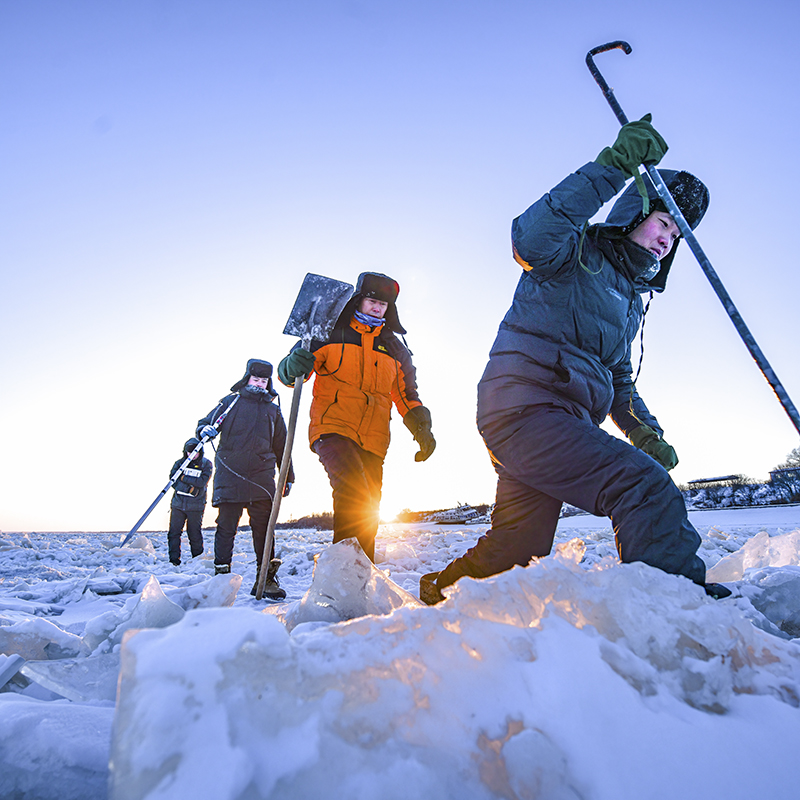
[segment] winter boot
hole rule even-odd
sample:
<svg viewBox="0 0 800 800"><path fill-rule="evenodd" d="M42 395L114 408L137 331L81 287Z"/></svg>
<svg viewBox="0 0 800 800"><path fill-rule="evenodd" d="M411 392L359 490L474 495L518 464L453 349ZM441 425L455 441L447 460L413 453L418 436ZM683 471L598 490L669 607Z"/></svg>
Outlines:
<svg viewBox="0 0 800 800"><path fill-rule="evenodd" d="M706 594L714 599L718 600L726 598L732 595L732 591L723 585L716 583L706 583L704 587Z"/></svg>
<svg viewBox="0 0 800 800"><path fill-rule="evenodd" d="M445 599L436 582L441 572L437 571L423 575L420 580L420 586L419 595L421 600L428 605L435 605L441 602Z"/></svg>
<svg viewBox="0 0 800 800"><path fill-rule="evenodd" d="M230 564L215 564L215 575L226 574L230 574L231 570Z"/></svg>
<svg viewBox="0 0 800 800"><path fill-rule="evenodd" d="M277 578L277 572L282 563L280 559L274 558L270 560L263 592L261 597L271 600L279 601L286 598L286 594L285 590L281 588ZM251 591L251 595L256 596L259 578L257 574L256 580Z"/></svg>

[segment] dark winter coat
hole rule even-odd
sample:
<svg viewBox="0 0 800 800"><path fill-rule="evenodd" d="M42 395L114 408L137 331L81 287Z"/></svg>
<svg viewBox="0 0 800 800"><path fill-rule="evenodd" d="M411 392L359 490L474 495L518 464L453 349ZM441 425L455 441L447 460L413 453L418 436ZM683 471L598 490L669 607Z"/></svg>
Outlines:
<svg viewBox="0 0 800 800"><path fill-rule="evenodd" d="M204 456L202 447L198 457L191 462L174 485L174 492L170 507L188 511L204 511L207 500L207 486L211 478L213 469L212 462ZM188 448L184 447L184 456L175 462L170 472L170 478L174 475L198 442L191 439L195 444Z"/></svg>
<svg viewBox="0 0 800 800"><path fill-rule="evenodd" d="M513 222L512 231L514 255L523 268L511 307L502 321L479 387L478 419L479 426L533 405L552 403L572 408L577 404L596 425L609 414L625 434L644 422L661 434L661 427L632 387L631 346L644 314L641 293L663 290L669 265L661 265L650 253L623 237L625 221L632 223L643 208L626 192L615 210L616 227L595 225L585 230L585 223L623 187L625 181L620 170L590 162L560 183ZM630 220L621 219L627 208Z"/></svg>
<svg viewBox="0 0 800 800"><path fill-rule="evenodd" d="M274 403L274 394L253 394L243 387L237 392L227 396L205 417L198 421L198 435L203 427L214 423L236 398L241 397L222 423L217 447L212 504L215 508L222 503L247 503L273 497L275 492L275 468L280 466L286 439L286 427L280 410ZM291 465L288 472L287 482L294 483L294 474Z"/></svg>

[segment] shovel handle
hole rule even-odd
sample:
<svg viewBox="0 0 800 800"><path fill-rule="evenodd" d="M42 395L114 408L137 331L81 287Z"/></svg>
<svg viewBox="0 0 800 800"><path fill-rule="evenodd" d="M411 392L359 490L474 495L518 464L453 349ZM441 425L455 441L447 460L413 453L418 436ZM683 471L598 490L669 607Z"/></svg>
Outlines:
<svg viewBox="0 0 800 800"><path fill-rule="evenodd" d="M300 376L295 379L285 444L276 488L266 534L261 564L258 573L258 579L255 596L257 600L261 600L265 586L267 573L270 561L275 528L291 462L291 456L299 410L300 399L303 385L306 376ZM310 346L310 337L302 340L302 346L307 350Z"/></svg>

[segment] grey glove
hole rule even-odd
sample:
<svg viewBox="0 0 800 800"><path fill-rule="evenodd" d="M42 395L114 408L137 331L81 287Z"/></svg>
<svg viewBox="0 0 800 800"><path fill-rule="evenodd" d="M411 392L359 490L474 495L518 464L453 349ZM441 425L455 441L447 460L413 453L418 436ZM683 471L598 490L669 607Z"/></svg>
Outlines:
<svg viewBox="0 0 800 800"><path fill-rule="evenodd" d="M647 425L642 425L630 432L629 439L635 447L650 456L668 471L674 468L678 463L678 458L674 449L658 435L656 431Z"/></svg>
<svg viewBox="0 0 800 800"><path fill-rule="evenodd" d="M415 455L415 461L419 462L427 460L434 451L436 446L436 443L431 431L431 417L430 412L425 406L418 406L409 410L403 418L403 422L411 432L415 440L419 444L420 450Z"/></svg>
<svg viewBox="0 0 800 800"><path fill-rule="evenodd" d="M218 435L219 433L218 429L212 425L205 425L200 431L200 438L205 440L212 439Z"/></svg>

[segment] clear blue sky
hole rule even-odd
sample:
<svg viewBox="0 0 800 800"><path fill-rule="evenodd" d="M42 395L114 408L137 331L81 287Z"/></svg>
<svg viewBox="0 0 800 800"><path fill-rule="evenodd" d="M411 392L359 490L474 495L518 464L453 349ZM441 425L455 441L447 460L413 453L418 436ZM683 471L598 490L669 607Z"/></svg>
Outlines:
<svg viewBox="0 0 800 800"><path fill-rule="evenodd" d="M790 395L800 403L797 339L798 254L796 235L799 7L793 2L668 3L499 0L362 2L329 0L0 2L0 418L2 422L0 530L128 530L163 486L186 437L242 373L250 356L278 362L294 342L281 333L305 272L315 272L351 282L364 269L389 273L401 283L399 307L439 446L430 461L416 465L410 435L396 418L384 482L384 513L493 501L495 476L474 425L476 386L519 274L510 254L510 221L557 182L613 142L618 125L583 62L589 48L616 39L629 40L635 51L602 55L597 60L630 118L649 112L671 147L662 165L694 172L710 186L711 206L697 236ZM689 250L682 244L665 294L656 298L648 315L640 390L680 456L676 481L739 471L760 478L799 443L794 429L745 349ZM297 485L282 508L282 518L331 509L330 486L306 439L309 391L305 393L296 447ZM166 499L144 527L163 530L169 514ZM280 391L287 417L290 391Z"/></svg>

